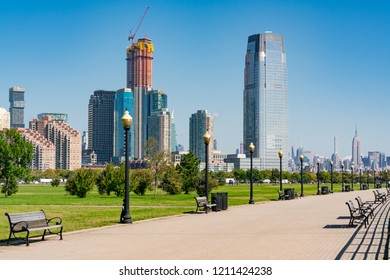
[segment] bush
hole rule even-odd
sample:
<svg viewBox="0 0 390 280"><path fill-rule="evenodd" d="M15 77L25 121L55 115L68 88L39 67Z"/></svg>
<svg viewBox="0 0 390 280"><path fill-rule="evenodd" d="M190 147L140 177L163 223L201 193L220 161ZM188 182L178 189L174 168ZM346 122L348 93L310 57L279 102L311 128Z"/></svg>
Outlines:
<svg viewBox="0 0 390 280"><path fill-rule="evenodd" d="M159 186L164 191L172 195L181 193L182 178L180 174L176 171L174 167L167 167L164 173Z"/></svg>
<svg viewBox="0 0 390 280"><path fill-rule="evenodd" d="M147 188L151 189L152 188L151 184L153 180L153 178L152 174L149 169L136 169L132 174L131 183L130 181L131 187L132 190L133 188L134 193L138 195L145 195Z"/></svg>
<svg viewBox="0 0 390 280"><path fill-rule="evenodd" d="M93 170L83 169L79 169L68 179L65 186L65 190L72 195L76 195L81 198L85 198L88 192L92 190L95 184L95 174Z"/></svg>
<svg viewBox="0 0 390 280"><path fill-rule="evenodd" d="M51 182L51 186L56 187L58 187L60 183L60 180L56 178L57 179L53 179Z"/></svg>
<svg viewBox="0 0 390 280"><path fill-rule="evenodd" d="M196 191L199 197L200 196L206 196L205 181L205 171L204 171L200 173L199 174L198 179L198 183L196 187ZM217 189L218 187L218 181L208 176L208 193L210 194L213 189Z"/></svg>

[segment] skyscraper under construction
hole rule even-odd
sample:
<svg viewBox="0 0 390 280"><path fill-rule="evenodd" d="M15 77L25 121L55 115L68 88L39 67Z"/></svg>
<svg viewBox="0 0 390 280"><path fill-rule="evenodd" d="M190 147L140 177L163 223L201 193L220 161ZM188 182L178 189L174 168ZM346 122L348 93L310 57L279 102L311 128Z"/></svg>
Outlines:
<svg viewBox="0 0 390 280"><path fill-rule="evenodd" d="M147 100L146 96L152 88L152 65L154 46L149 38L140 38L140 39L127 48L127 88L133 89L134 97L134 114L133 118L134 134L134 158L139 159L143 157L143 147L147 138L147 120L148 116L147 105Z"/></svg>

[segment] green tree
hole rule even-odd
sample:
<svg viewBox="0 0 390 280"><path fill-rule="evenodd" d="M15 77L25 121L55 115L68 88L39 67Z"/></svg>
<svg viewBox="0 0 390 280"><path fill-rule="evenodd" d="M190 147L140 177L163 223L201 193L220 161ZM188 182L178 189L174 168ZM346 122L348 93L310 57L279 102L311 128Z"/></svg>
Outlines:
<svg viewBox="0 0 390 280"><path fill-rule="evenodd" d="M73 173L73 174L67 181L65 186L65 190L72 195L75 195L81 198L85 198L88 192L90 192L93 188L95 184L95 173L94 171L89 169L82 168L77 170Z"/></svg>
<svg viewBox="0 0 390 280"><path fill-rule="evenodd" d="M217 180L218 184L218 186L222 186L225 185L226 181L225 172L221 171L217 171L219 172L210 172L210 176L214 179Z"/></svg>
<svg viewBox="0 0 390 280"><path fill-rule="evenodd" d="M33 158L33 146L29 143L23 139L22 135L15 129L10 129L5 131L0 131L0 180L3 184L1 192L6 196L10 196L18 191L17 178L23 178L28 174L29 170L29 166Z"/></svg>
<svg viewBox="0 0 390 280"><path fill-rule="evenodd" d="M261 171L257 169L253 169L253 181L257 183L263 182L261 181L265 178L263 178L263 173L259 172Z"/></svg>
<svg viewBox="0 0 390 280"><path fill-rule="evenodd" d="M276 183L278 180L279 182L280 177L280 173L278 169L272 169L271 172L271 182Z"/></svg>
<svg viewBox="0 0 390 280"><path fill-rule="evenodd" d="M237 182L242 182L246 181L247 176L246 171L245 171L241 169L235 169L233 172L235 180L239 181Z"/></svg>
<svg viewBox="0 0 390 280"><path fill-rule="evenodd" d="M153 137L146 141L146 156L148 160L148 166L153 176L154 182L154 196L155 198L156 194L158 183L163 173L164 168L168 165L168 160L169 156L164 152L163 151L159 151L158 144L157 140Z"/></svg>
<svg viewBox="0 0 390 280"><path fill-rule="evenodd" d="M198 184L198 176L199 172L198 167L200 163L200 162L191 151L187 154L182 156L180 163L177 167L176 166L178 172L182 175L183 179L183 183L182 190L187 194L196 189L196 187Z"/></svg>
<svg viewBox="0 0 390 280"><path fill-rule="evenodd" d="M159 186L162 190L172 195L181 193L182 182L182 178L181 174L178 173L175 168L172 164L165 167L164 170Z"/></svg>
<svg viewBox="0 0 390 280"><path fill-rule="evenodd" d="M107 164L106 168L97 176L96 181L96 186L97 184L99 194L105 194L110 195L113 191L118 197L124 195L125 181L125 167L123 162L118 168L112 164Z"/></svg>
<svg viewBox="0 0 390 280"><path fill-rule="evenodd" d="M150 170L148 169L137 169L133 171L135 172L131 172L131 181L130 179L131 188L134 192L135 194L140 195L145 195L147 189L151 187L151 183L153 182L153 176Z"/></svg>
<svg viewBox="0 0 390 280"><path fill-rule="evenodd" d="M54 179L52 179L51 184L51 186L56 187L58 187L60 183L60 179L56 178Z"/></svg>
<svg viewBox="0 0 390 280"><path fill-rule="evenodd" d="M203 172L199 172L198 177L198 183L196 187L196 191L199 197L200 196L206 196L205 179L205 170L201 171ZM208 176L208 193L210 194L212 190L217 188L218 186L218 181L210 176Z"/></svg>
<svg viewBox="0 0 390 280"><path fill-rule="evenodd" d="M321 183L330 183L330 173L329 173L325 171L320 171L319 174L319 179Z"/></svg>

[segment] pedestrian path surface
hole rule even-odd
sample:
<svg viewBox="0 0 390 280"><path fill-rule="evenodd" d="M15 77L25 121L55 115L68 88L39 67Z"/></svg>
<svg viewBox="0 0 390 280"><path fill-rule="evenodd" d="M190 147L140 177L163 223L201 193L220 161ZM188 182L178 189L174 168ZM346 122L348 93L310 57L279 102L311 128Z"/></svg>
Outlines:
<svg viewBox="0 0 390 280"><path fill-rule="evenodd" d="M123 259L146 260L260 260L323 260L346 259L385 259L388 249L389 200L377 208L374 218L370 218L368 227L348 227L349 211L345 201L352 200L356 206L355 197L359 196L365 201L374 199L373 190L358 191L317 196L311 196L288 201L275 201L234 207L230 207L224 211L207 213L186 213L178 216L135 222L131 224L120 224L96 229L65 233L64 240L60 241L58 236L49 236L43 241L33 241L29 247L22 244L6 246L0 245L0 259L17 260L23 259L86 260L118 260Z"/></svg>

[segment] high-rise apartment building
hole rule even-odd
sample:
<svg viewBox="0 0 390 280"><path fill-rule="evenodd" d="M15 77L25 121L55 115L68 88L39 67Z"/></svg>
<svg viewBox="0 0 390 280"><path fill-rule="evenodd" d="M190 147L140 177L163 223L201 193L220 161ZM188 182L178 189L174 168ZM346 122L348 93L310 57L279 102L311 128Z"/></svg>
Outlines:
<svg viewBox="0 0 390 280"><path fill-rule="evenodd" d="M360 140L357 133L357 129L355 129L355 135L352 141L352 162L354 165L354 166L358 168L361 164L361 151Z"/></svg>
<svg viewBox="0 0 390 280"><path fill-rule="evenodd" d="M213 157L213 151L214 129L214 121L212 116L205 110L198 110L197 112L191 115L189 122L189 148L194 154L197 158L203 162L205 162L205 144L203 138L204 134L208 131L211 137L210 142L208 146L209 152L208 150L209 162L211 162Z"/></svg>
<svg viewBox="0 0 390 280"><path fill-rule="evenodd" d="M154 46L149 38L142 38L127 48L127 88L133 89L134 97L134 114L133 118L134 134L134 158L139 159L143 157L144 149L144 145L147 135L147 128L146 123L148 118L147 96L152 87L152 65Z"/></svg>
<svg viewBox="0 0 390 280"><path fill-rule="evenodd" d="M88 148L96 154L98 164L104 164L111 161L113 156L114 113L114 100L116 91L97 90L90 97L88 108Z"/></svg>
<svg viewBox="0 0 390 280"><path fill-rule="evenodd" d="M34 148L34 152L33 159L31 163L31 168L40 170L55 169L56 167L56 149L55 145L51 142L43 135L37 131L30 129L19 129L19 131L22 135L25 140L26 141L32 144Z"/></svg>
<svg viewBox="0 0 390 280"><path fill-rule="evenodd" d="M58 169L75 170L81 167L81 137L80 133L62 121L56 121L51 119L51 117L43 116L42 120L34 119L29 122L29 126L30 130L36 131L45 137L49 141L54 144L55 150L55 168Z"/></svg>
<svg viewBox="0 0 390 280"><path fill-rule="evenodd" d="M134 123L134 96L132 90L129 88L124 88L117 91L114 101L114 123L113 146L113 160L115 163L119 163L125 160L124 132L122 121L123 114L127 110L132 117ZM129 156L131 159L134 158L134 127L135 126L131 125L129 131Z"/></svg>
<svg viewBox="0 0 390 280"><path fill-rule="evenodd" d="M156 139L159 151L168 153L171 152L171 114L168 109L162 109L151 113L148 120L148 136L150 140L152 138Z"/></svg>
<svg viewBox="0 0 390 280"><path fill-rule="evenodd" d="M283 36L270 33L258 34L249 36L245 58L243 104L243 137L245 153L249 157L250 155L248 147L252 142L256 147L253 155L254 161L259 160L261 169L266 169L279 168L279 162L278 151L282 150L285 155L282 160L283 164L283 169L286 170L288 162L288 101L287 78L287 68L286 55Z"/></svg>
<svg viewBox="0 0 390 280"><path fill-rule="evenodd" d="M9 94L10 110L9 108L10 116L10 127L13 128L23 128L25 127L24 120L24 106L25 108L24 97L25 89L20 87L11 87L9 90Z"/></svg>
<svg viewBox="0 0 390 280"><path fill-rule="evenodd" d="M1 108L0 109L0 131L4 129L9 129L10 127L10 113L5 110L7 109Z"/></svg>

